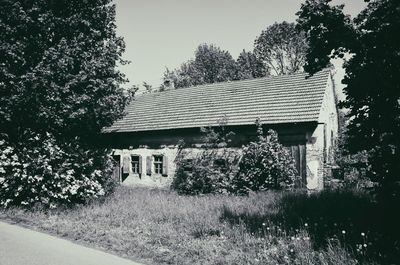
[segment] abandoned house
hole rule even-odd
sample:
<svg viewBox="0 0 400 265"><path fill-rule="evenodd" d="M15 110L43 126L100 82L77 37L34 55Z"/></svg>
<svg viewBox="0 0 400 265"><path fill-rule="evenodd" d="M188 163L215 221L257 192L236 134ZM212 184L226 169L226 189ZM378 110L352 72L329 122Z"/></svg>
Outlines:
<svg viewBox="0 0 400 265"><path fill-rule="evenodd" d="M255 120L259 119L266 130L270 128L278 132L280 142L291 151L295 161L299 179L309 189L323 189L324 176L333 163L333 150L338 134L338 118L333 80L330 70L324 70L307 79L307 74L299 73L290 75L211 84L140 95L127 107L127 115L104 131L106 139L113 149L113 155L120 165L115 169L114 176L127 185L137 185L166 187L170 185L174 176L175 166L174 161L178 151L178 145L182 139L190 149L201 148L201 127L218 126L218 121L225 117L227 128L235 133L232 145L236 149L256 138Z"/></svg>

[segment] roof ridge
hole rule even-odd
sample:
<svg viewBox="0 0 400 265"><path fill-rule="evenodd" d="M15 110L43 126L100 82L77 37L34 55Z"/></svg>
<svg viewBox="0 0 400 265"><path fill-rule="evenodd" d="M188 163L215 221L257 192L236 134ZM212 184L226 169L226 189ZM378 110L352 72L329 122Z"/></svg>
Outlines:
<svg viewBox="0 0 400 265"><path fill-rule="evenodd" d="M298 72L289 74L281 75L273 75L262 77L254 78L239 80L232 80L212 83L197 85L186 87L177 88L168 90L161 91L157 91L152 93L147 93L141 94L137 96L138 98L144 96L156 95L165 94L169 92L177 91L183 89L188 90L186 89L194 90L199 88L203 88L215 86L221 86L224 84L232 84L241 82L243 83L247 83L262 80L284 79L288 78L299 77L303 76L307 79L313 77L318 74L321 75L328 71L330 72L330 68L325 68L320 71L317 72L310 76L308 73L304 72Z"/></svg>

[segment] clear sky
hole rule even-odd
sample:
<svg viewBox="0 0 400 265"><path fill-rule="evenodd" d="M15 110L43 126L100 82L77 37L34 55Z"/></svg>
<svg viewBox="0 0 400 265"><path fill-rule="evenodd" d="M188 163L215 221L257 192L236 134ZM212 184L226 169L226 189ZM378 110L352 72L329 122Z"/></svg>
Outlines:
<svg viewBox="0 0 400 265"><path fill-rule="evenodd" d="M252 50L254 41L261 31L276 22L288 21L294 22L296 18L295 14L299 9L303 0L114 0L117 6L117 33L124 38L126 43L126 51L123 57L132 63L121 68L130 80L130 84L140 84L144 81L156 87L161 83L161 79L166 67L173 69L177 67L183 62L194 57L194 52L197 46L202 43L215 44L221 48L230 52L235 59L243 49ZM365 5L364 0L333 0L335 4L345 3L345 12L353 16L357 14Z"/></svg>

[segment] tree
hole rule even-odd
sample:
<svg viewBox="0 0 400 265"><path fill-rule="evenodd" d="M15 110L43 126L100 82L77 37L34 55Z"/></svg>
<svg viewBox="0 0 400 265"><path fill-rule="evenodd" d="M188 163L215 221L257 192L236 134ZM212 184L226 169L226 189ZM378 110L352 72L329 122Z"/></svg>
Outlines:
<svg viewBox="0 0 400 265"><path fill-rule="evenodd" d="M400 39L396 38L400 27L400 1L382 0L370 1L365 9L353 20L343 14L343 6L330 6L330 0L308 0L302 5L298 15L298 23L300 28L307 32L307 37L310 44L308 51L306 69L311 75L326 66L330 58L344 57L346 53L352 54L344 65L346 74L342 82L346 85L344 89L346 99L339 105L349 109L348 115L349 119L347 145L350 152L368 151L369 174L372 179L380 183L386 194L392 194L393 189L400 178Z"/></svg>
<svg viewBox="0 0 400 265"><path fill-rule="evenodd" d="M228 51L221 50L221 49L213 45L202 44L196 49L194 64L196 69L200 71L203 82L207 84L218 82L233 80L236 78L235 73L235 62L234 60Z"/></svg>
<svg viewBox="0 0 400 265"><path fill-rule="evenodd" d="M339 135L335 147L335 162L340 168L340 178L343 178L344 183L346 187L357 188L355 189L370 187L372 183L366 176L368 165L368 155L366 151L363 151L352 154L348 153L348 142L347 125L349 121L348 116L347 118L346 113L343 109L338 111L339 127Z"/></svg>
<svg viewBox="0 0 400 265"><path fill-rule="evenodd" d="M172 71L168 70L164 73L164 80L171 80L174 84L175 88L179 88L225 81L234 80L236 79L236 65L234 60L228 51L224 51L214 45L203 44L198 46L195 52L195 58L184 63L177 69Z"/></svg>
<svg viewBox="0 0 400 265"><path fill-rule="evenodd" d="M151 86L153 85L148 84L147 82L143 82L143 84L142 84L145 89L144 95L145 94L147 94L155 92L155 89Z"/></svg>
<svg viewBox="0 0 400 265"><path fill-rule="evenodd" d="M306 32L305 36L307 39L309 44L306 51L306 58L304 68L305 71L309 73L314 73L326 67L330 64L331 55L343 57L343 53L355 38L351 18L343 13L344 5L330 6L328 3L332 0L314 0L308 1L308 0L301 6L301 10L297 13L298 17L298 28Z"/></svg>
<svg viewBox="0 0 400 265"><path fill-rule="evenodd" d="M172 70L171 70L167 68L163 75L163 84L160 85L164 91L164 83L167 82L173 82L175 88L181 88L193 86L203 84L203 82L201 79L200 73L198 71L194 66L193 60L189 60L189 61L182 63L180 67L176 69Z"/></svg>
<svg viewBox="0 0 400 265"><path fill-rule="evenodd" d="M115 6L111 4L111 0L57 0L18 0L1 0L0 5L0 85L0 150L4 156L0 168L0 204L32 204L45 200L50 205L66 202L81 202L91 197L103 194L106 178L108 161L105 150L95 146L102 129L121 117L125 107L132 95L119 86L127 80L116 68L117 63L126 63L121 57L125 46L122 38L115 35ZM24 190L16 195L12 192L20 189Z"/></svg>
<svg viewBox="0 0 400 265"><path fill-rule="evenodd" d="M267 73L275 75L280 75L289 74L301 71L305 61L306 52L307 48L307 44L304 32L297 30L294 23L289 23L285 21L281 23L276 23L262 31L261 35L255 40L254 52L257 57L264 62L267 68Z"/></svg>
<svg viewBox="0 0 400 265"><path fill-rule="evenodd" d="M237 64L237 78L241 80L248 79L263 77L265 77L267 74L266 68L264 62L256 57L252 52L246 52L244 49L240 54L236 62Z"/></svg>

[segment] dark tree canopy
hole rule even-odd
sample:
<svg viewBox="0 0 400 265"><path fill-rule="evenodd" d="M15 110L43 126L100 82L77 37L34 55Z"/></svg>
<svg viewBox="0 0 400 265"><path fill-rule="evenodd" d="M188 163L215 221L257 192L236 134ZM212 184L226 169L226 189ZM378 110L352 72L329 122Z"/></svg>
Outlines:
<svg viewBox="0 0 400 265"><path fill-rule="evenodd" d="M306 51L306 58L304 68L308 73L314 73L326 67L330 64L331 55L343 56L342 52L347 49L356 36L354 35L352 23L350 16L344 14L343 11L344 5L332 6L328 4L332 0L306 0L304 4L302 4L301 9L297 14L298 16L298 28L306 32L306 36L309 44Z"/></svg>
<svg viewBox="0 0 400 265"><path fill-rule="evenodd" d="M345 78L342 82L346 85L344 89L346 98L340 105L349 109L348 116L350 120L348 127L348 150L353 153L364 150L369 152L370 175L373 179L378 181L385 187L394 187L395 183L400 180L400 40L398 36L400 29L400 1L382 0L370 1L367 7L353 20L343 14L342 6L330 6L330 0L307 0L302 6L298 14L299 27L306 31L310 45L308 53L306 70L312 74L326 66L330 58L337 57L343 57L346 51L352 55L345 63L344 67L346 72Z"/></svg>
<svg viewBox="0 0 400 265"><path fill-rule="evenodd" d="M124 47L123 39L115 35L115 9L110 0L65 1L35 0L20 1L2 0L0 4L0 81L0 130L11 137L18 136L26 128L40 133L49 132L60 137L82 137L89 138L99 133L104 126L108 126L121 116L128 99L119 84L125 82L125 78L116 68L116 62L124 63L121 58Z"/></svg>
<svg viewBox="0 0 400 265"><path fill-rule="evenodd" d="M103 127L108 126L123 115L123 110L131 97L131 93L126 93L120 85L126 81L124 75L117 70L117 63L125 63L121 57L124 50L124 40L116 35L115 8L111 0L0 0L0 155L0 206L21 205L28 207L40 203L47 207L55 207L60 204L82 203L88 200L105 194L109 187L111 160L106 149L95 145Z"/></svg>
<svg viewBox="0 0 400 265"><path fill-rule="evenodd" d="M164 74L164 80L170 79L174 84L175 88L187 87L196 85L207 84L232 80L236 79L236 66L235 61L232 57L229 52L222 50L214 45L203 44L198 46L195 52L195 58L184 63L177 69L171 71L167 70Z"/></svg>
<svg viewBox="0 0 400 265"><path fill-rule="evenodd" d="M295 73L295 72L302 71L305 60L307 45L306 39L304 33L296 28L294 23L284 22L280 23L276 23L264 30L261 34L255 41L254 54L265 63L268 73L274 75L279 75Z"/></svg>

